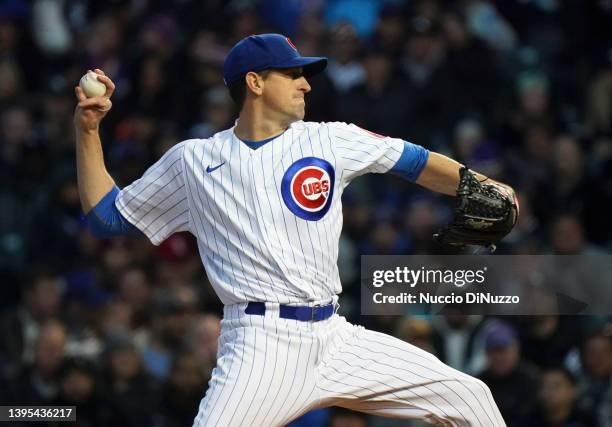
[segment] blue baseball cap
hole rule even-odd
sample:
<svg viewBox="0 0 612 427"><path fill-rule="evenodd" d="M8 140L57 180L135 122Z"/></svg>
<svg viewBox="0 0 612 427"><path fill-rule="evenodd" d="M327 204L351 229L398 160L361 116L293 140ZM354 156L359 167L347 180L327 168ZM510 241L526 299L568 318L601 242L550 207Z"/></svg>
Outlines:
<svg viewBox="0 0 612 427"><path fill-rule="evenodd" d="M257 72L269 69L282 69L302 67L305 77L310 77L324 70L327 64L327 57L302 57L290 39L280 34L260 34L247 37L238 42L230 51L225 60L223 70L224 81L227 87L239 80L250 71Z"/></svg>

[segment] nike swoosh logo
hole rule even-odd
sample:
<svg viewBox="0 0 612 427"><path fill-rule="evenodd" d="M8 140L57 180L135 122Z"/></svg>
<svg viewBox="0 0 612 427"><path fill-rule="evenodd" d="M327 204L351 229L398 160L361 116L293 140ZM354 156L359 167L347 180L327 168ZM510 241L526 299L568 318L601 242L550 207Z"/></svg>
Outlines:
<svg viewBox="0 0 612 427"><path fill-rule="evenodd" d="M214 171L219 168L225 164L225 162L222 163L217 166L213 167L209 166L211 165L207 166L206 171L208 173L210 173Z"/></svg>

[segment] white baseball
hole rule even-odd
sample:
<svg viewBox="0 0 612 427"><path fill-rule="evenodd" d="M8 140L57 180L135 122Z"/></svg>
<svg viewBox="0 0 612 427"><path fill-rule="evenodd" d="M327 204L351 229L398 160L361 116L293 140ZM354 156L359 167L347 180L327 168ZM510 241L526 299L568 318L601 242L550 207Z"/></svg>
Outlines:
<svg viewBox="0 0 612 427"><path fill-rule="evenodd" d="M106 86L96 78L99 75L92 71L90 71L83 75L79 82L79 85L83 90L85 94L88 98L105 95L106 90Z"/></svg>

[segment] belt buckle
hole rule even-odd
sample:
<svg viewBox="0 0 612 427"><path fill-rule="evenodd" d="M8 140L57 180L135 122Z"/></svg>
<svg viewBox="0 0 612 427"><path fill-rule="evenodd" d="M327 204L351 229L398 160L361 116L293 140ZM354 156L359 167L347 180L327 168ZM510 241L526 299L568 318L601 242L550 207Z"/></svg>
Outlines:
<svg viewBox="0 0 612 427"><path fill-rule="evenodd" d="M317 309L321 307L321 304L317 304L312 307L311 321L314 322L315 320Z"/></svg>

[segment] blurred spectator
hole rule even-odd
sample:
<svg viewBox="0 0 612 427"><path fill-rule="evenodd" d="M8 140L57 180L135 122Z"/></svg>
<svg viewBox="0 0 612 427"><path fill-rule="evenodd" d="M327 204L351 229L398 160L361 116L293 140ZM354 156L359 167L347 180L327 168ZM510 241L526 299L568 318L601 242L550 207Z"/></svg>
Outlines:
<svg viewBox="0 0 612 427"><path fill-rule="evenodd" d="M159 56L151 55L143 57L137 65L136 74L132 80L138 83L133 87L132 92L127 100L127 108L131 111L135 111L146 114L148 116L166 116L172 112L172 106L170 92L170 77L167 72L168 64L164 59Z"/></svg>
<svg viewBox="0 0 612 427"><path fill-rule="evenodd" d="M531 365L521 360L521 350L516 331L509 325L501 321L489 325L486 329L485 336L486 366L485 370L479 374L478 378L485 382L489 387L504 419L508 426L522 426L526 417L533 409L536 397L538 381L537 370Z"/></svg>
<svg viewBox="0 0 612 427"><path fill-rule="evenodd" d="M572 214L562 214L553 219L550 232L553 253L565 255L594 254L601 253L600 249L586 241L584 234L584 229L582 224L577 216Z"/></svg>
<svg viewBox="0 0 612 427"><path fill-rule="evenodd" d="M218 85L223 83L221 75L221 66L226 53L229 48L223 45L219 40L217 35L209 31L200 31L191 39L187 51L188 60L185 79L189 83L181 87L180 99L183 102L177 103L177 121L181 122L187 120L189 124L195 119L199 119L201 106L201 100L206 90L210 87Z"/></svg>
<svg viewBox="0 0 612 427"><path fill-rule="evenodd" d="M430 19L423 16L416 16L411 21L409 27L410 31L400 63L402 70L412 83L418 86L424 86L431 78L435 77L435 73L442 64L446 54L446 44L442 36L441 29L439 22Z"/></svg>
<svg viewBox="0 0 612 427"><path fill-rule="evenodd" d="M177 42L178 30L173 17L166 14L155 14L147 19L143 24L139 37L140 47L139 51L146 55L150 54L152 58L158 57L161 61L172 59L177 47Z"/></svg>
<svg viewBox="0 0 612 427"><path fill-rule="evenodd" d="M156 409L159 413L159 417L156 421L161 423L164 427L184 426L192 424L197 413L199 404L204 395L204 391L212 370L211 365L202 364L200 359L193 353L180 353L174 360L169 376L162 388L161 397L162 406Z"/></svg>
<svg viewBox="0 0 612 427"><path fill-rule="evenodd" d="M365 71L362 62L358 60L357 55L359 52L359 40L355 31L351 24L342 22L337 24L330 30L329 39L329 61L325 72L329 77L340 94L348 92L351 88L364 82L365 80Z"/></svg>
<svg viewBox="0 0 612 427"><path fill-rule="evenodd" d="M67 83L65 77L54 76L49 84L51 93L42 101L43 117L39 126L39 132L45 144L45 148L57 158L58 163L57 167L58 171L48 171L49 166L43 167L46 162L42 162L40 174L50 172L55 175L64 168L73 173L72 163L73 159L73 141L71 137L73 129L73 103L72 99L67 92Z"/></svg>
<svg viewBox="0 0 612 427"><path fill-rule="evenodd" d="M122 40L124 35L117 15L108 14L99 17L92 22L91 27L87 30L88 36L84 39L85 45L85 61L88 69L98 68L103 69L107 75L114 77L115 82L120 84L120 75L122 62L120 58L122 46Z"/></svg>
<svg viewBox="0 0 612 427"><path fill-rule="evenodd" d="M108 406L103 425L148 426L153 424L153 409L158 404L159 396L159 388L152 378L148 376L143 366L142 359L131 337L127 335L120 335L109 339L105 350L102 392L105 397Z"/></svg>
<svg viewBox="0 0 612 427"><path fill-rule="evenodd" d="M607 53L607 66L598 73L593 80L590 88L587 109L587 125L592 135L603 135L612 136L612 48Z"/></svg>
<svg viewBox="0 0 612 427"><path fill-rule="evenodd" d="M531 316L524 316L519 319L519 327L521 346L525 359L530 361L541 368L548 368L558 366L562 366L569 351L578 343L580 334L579 324L571 318L554 314Z"/></svg>
<svg viewBox="0 0 612 427"><path fill-rule="evenodd" d="M536 191L539 196L535 199L534 212L545 225L548 219L559 213L570 211L580 213L583 207L584 196L589 190L584 166L583 153L576 139L568 135L563 135L558 137L554 143L552 162L552 172L550 177L544 181L540 182Z"/></svg>
<svg viewBox="0 0 612 427"><path fill-rule="evenodd" d="M95 359L102 351L103 344L101 340L99 327L106 304L110 298L109 294L100 289L94 276L87 272L76 272L66 276L66 289L63 316L68 327L68 339L66 351L69 356Z"/></svg>
<svg viewBox="0 0 612 427"><path fill-rule="evenodd" d="M32 223L29 245L30 250L29 257L33 259L45 259L61 268L68 270L75 268L86 258L80 247L80 233L88 233L84 222L81 218L81 210L76 177L72 175L58 177L56 183L50 183L48 190L51 194L45 195L45 204L50 197L54 202L51 207L41 206L35 211ZM46 242L43 246L37 243L42 241Z"/></svg>
<svg viewBox="0 0 612 427"><path fill-rule="evenodd" d="M22 75L16 64L13 61L5 60L0 62L0 105L4 105L17 100L17 96L23 91Z"/></svg>
<svg viewBox="0 0 612 427"><path fill-rule="evenodd" d="M102 264L107 275L114 278L129 266L135 263L135 254L130 249L130 243L126 237L120 237L119 238L109 239L105 241L105 245L102 252Z"/></svg>
<svg viewBox="0 0 612 427"><path fill-rule="evenodd" d="M378 48L393 58L397 58L401 51L403 41L405 37L405 23L406 17L403 9L400 4L392 3L385 3L381 9L378 22L371 43Z"/></svg>
<svg viewBox="0 0 612 427"><path fill-rule="evenodd" d="M104 316L101 320L101 331L102 335L105 339L115 335L129 334L132 330L133 324L133 313L131 307L123 301L113 300L108 303L104 312Z"/></svg>
<svg viewBox="0 0 612 427"><path fill-rule="evenodd" d="M57 397L59 392L59 384L62 364L64 363L65 357L66 332L64 327L58 320L48 320L41 327L34 348L33 360L24 364L22 370L12 377L9 384L11 403L23 405L43 405L52 403Z"/></svg>
<svg viewBox="0 0 612 427"><path fill-rule="evenodd" d="M79 427L88 427L103 426L102 420L104 419L105 412L104 398L99 393L96 383L97 372L93 363L84 359L75 358L66 360L62 369L59 395L53 405L73 406L77 406L77 415L75 425Z"/></svg>
<svg viewBox="0 0 612 427"><path fill-rule="evenodd" d="M365 52L363 62L366 78L364 83L355 86L344 95L337 100L337 113L340 120L353 123L369 130L386 135L393 135L400 136L406 134L406 130L404 118L409 108L409 99L406 95L407 88L403 82L395 78L392 58L376 49Z"/></svg>
<svg viewBox="0 0 612 427"><path fill-rule="evenodd" d="M580 352L583 375L580 376L577 383L577 407L581 410L593 414L599 414L600 410L604 405L606 394L610 389L612 385L612 342L609 336L602 334L590 335L583 341Z"/></svg>
<svg viewBox="0 0 612 427"><path fill-rule="evenodd" d="M22 290L23 305L18 306L11 310L6 311L0 319L0 334L3 338L0 342L0 352L5 354L9 362L9 368L13 371L23 363L30 363L34 360L37 346L39 346L40 334L44 324L54 318L59 314L63 284L61 278L53 271L43 266L32 270ZM61 325L56 325L55 334L60 336L59 328L65 336L65 331ZM48 325L46 329L53 329ZM46 334L52 334L48 330Z"/></svg>
<svg viewBox="0 0 612 427"><path fill-rule="evenodd" d="M229 10L232 15L231 23L232 25L230 37L230 42L232 45L243 38L253 34L258 33L258 28L261 28L260 15L257 10L257 3L252 1L246 1L242 2L238 2L230 3L228 7Z"/></svg>
<svg viewBox="0 0 612 427"><path fill-rule="evenodd" d="M405 230L409 236L412 252L418 254L431 253L439 249L431 237L434 234L444 221L443 208L433 198L416 198L406 206L403 225Z"/></svg>
<svg viewBox="0 0 612 427"><path fill-rule="evenodd" d="M365 255L382 255L386 254L388 255L407 252L409 247L409 243L407 239L393 223L387 222L382 222L376 224L369 233L369 237L366 244L361 248L360 252Z"/></svg>
<svg viewBox="0 0 612 427"><path fill-rule="evenodd" d="M300 53L304 56L320 56L324 54L329 55L328 69L334 58L333 48L330 52L323 48L329 37L326 33L324 24L317 14L322 4L316 1L302 2L302 6L310 10L302 18L298 35L294 41ZM334 102L338 89L335 83L342 83L333 81L329 73L323 72L309 79L311 90L306 96L306 112L305 121L327 121L335 119ZM357 61L351 61L346 78L352 77L351 67L363 68ZM347 25L340 22L339 26L343 28ZM353 50L351 46L348 51ZM341 50L346 51L342 46Z"/></svg>
<svg viewBox="0 0 612 427"><path fill-rule="evenodd" d="M557 114L552 105L550 86L550 79L543 72L535 71L524 71L516 77L516 83L515 93L517 105L514 110L508 113L504 129L504 142L510 147L514 146L527 136L530 129L537 128L545 129L549 132L553 132L557 130Z"/></svg>
<svg viewBox="0 0 612 427"><path fill-rule="evenodd" d="M324 22L320 18L319 14L320 12L319 7L322 4L315 2L309 2L303 6L312 6L312 9L305 11L305 14L301 18L297 34L292 39L297 47L299 52L304 56L316 56L320 54L319 48L322 46L327 35Z"/></svg>
<svg viewBox="0 0 612 427"><path fill-rule="evenodd" d="M452 367L461 371L474 374L480 371L484 364L484 346L482 332L485 324L481 316L477 315L466 315L458 311L452 310L445 310L447 311L444 315L434 317L432 324L434 328L434 347L440 360Z"/></svg>
<svg viewBox="0 0 612 427"><path fill-rule="evenodd" d="M453 94L452 72L445 60L447 47L438 22L422 16L417 16L410 21L409 32L399 63L400 70L403 76L408 81L410 90L403 89L404 97L409 99L411 108L406 111L406 117L410 125L408 131L409 139L428 148L443 149L448 145L446 141L437 141L441 138L447 139L442 130L448 128L452 118L457 114L452 111L463 106L448 102L448 98ZM434 144L444 144L440 147Z"/></svg>
<svg viewBox="0 0 612 427"><path fill-rule="evenodd" d="M232 126L234 107L226 87L216 86L208 91L205 96L202 103L202 121L191 128L190 132L190 137L203 139L208 138L216 133L229 127Z"/></svg>
<svg viewBox="0 0 612 427"><path fill-rule="evenodd" d="M529 193L531 198L535 200L535 195L539 186L551 179L553 160L553 135L549 128L539 124L537 124L525 130L525 136L517 136L517 141L522 142L522 147L515 149L511 149L508 162L507 174L518 187ZM509 143L505 147L511 147L513 143Z"/></svg>
<svg viewBox="0 0 612 427"><path fill-rule="evenodd" d="M470 33L461 15L453 12L444 14L442 24L448 48L446 60L455 80L453 98L455 103L459 104L464 112L470 112L484 115L491 111L494 106L495 100L499 93L500 78L497 57L484 41Z"/></svg>
<svg viewBox="0 0 612 427"><path fill-rule="evenodd" d="M412 17L416 16L420 16L427 19L431 21L434 20L439 19L441 14L443 6L441 0L418 0L413 2L413 4L408 5L409 11L409 15Z"/></svg>
<svg viewBox="0 0 612 427"><path fill-rule="evenodd" d="M481 123L476 120L465 119L461 121L456 125L454 133L454 146L456 154L456 160L485 175L492 178L500 178L502 165L498 156L496 143L486 136L485 131Z"/></svg>
<svg viewBox="0 0 612 427"><path fill-rule="evenodd" d="M37 46L33 41L30 35L30 29L27 24L30 16L30 5L25 0L15 0L3 2L0 8L0 56L15 63L20 72L23 77L22 81L28 90L36 90L40 88L41 78L43 74L44 70L40 62L41 53Z"/></svg>
<svg viewBox="0 0 612 427"><path fill-rule="evenodd" d="M193 289L185 287L161 291L155 296L151 336L146 345L143 352L143 360L146 370L158 380L163 380L167 378L173 359L173 352L182 348L184 338L195 315L196 301L196 296Z"/></svg>
<svg viewBox="0 0 612 427"><path fill-rule="evenodd" d="M145 269L139 266L133 265L122 272L118 281L118 296L121 302L126 303L129 307L130 325L130 329L134 330L138 330L149 325L150 319L150 305L152 301L152 285Z"/></svg>
<svg viewBox="0 0 612 427"><path fill-rule="evenodd" d="M543 372L539 390L538 403L539 408L529 416L523 425L526 427L588 427L597 426L596 421L592 414L582 412L575 407L576 395L575 380L569 371L563 368L552 368Z"/></svg>
<svg viewBox="0 0 612 427"><path fill-rule="evenodd" d="M17 172L17 168L23 154L29 146L33 146L36 142L36 136L32 122L32 116L30 111L23 106L13 105L3 110L0 119L0 135L2 136L3 142L1 154L1 159L5 167L12 167L14 172Z"/></svg>

